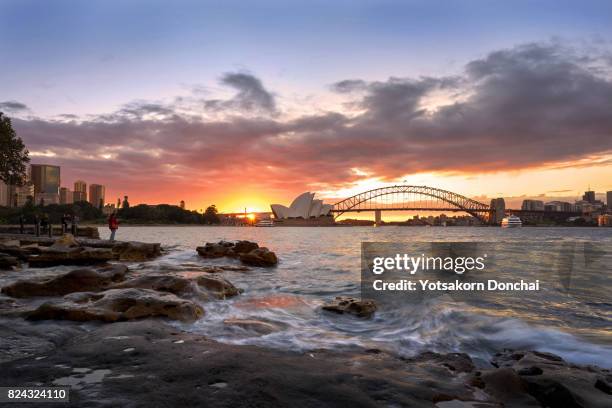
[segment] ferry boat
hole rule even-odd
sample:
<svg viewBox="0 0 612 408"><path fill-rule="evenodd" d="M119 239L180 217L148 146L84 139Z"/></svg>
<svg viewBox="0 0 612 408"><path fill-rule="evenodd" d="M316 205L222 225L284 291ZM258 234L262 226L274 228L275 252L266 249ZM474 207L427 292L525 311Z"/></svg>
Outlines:
<svg viewBox="0 0 612 408"><path fill-rule="evenodd" d="M522 222L520 218L519 217L514 215L511 215L507 217L504 217L501 223L501 227L504 228L522 227Z"/></svg>
<svg viewBox="0 0 612 408"><path fill-rule="evenodd" d="M255 225L257 227L273 227L274 225L274 221L271 219L262 219L258 221L257 221Z"/></svg>

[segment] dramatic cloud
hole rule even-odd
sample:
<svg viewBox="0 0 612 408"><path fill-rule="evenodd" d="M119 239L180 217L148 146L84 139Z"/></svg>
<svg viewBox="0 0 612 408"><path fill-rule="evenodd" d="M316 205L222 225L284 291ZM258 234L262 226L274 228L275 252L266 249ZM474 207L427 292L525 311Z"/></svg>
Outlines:
<svg viewBox="0 0 612 408"><path fill-rule="evenodd" d="M14 113L22 111L27 111L28 107L24 104L16 101L3 101L5 102L0 102L0 111L4 111Z"/></svg>
<svg viewBox="0 0 612 408"><path fill-rule="evenodd" d="M205 102L206 107L213 109L236 109L247 112L259 112L276 113L276 103L273 95L265 89L261 81L253 75L244 73L226 73L221 80L222 84L233 88L238 92L231 100L209 100Z"/></svg>
<svg viewBox="0 0 612 408"><path fill-rule="evenodd" d="M332 89L344 98L352 109L286 118L280 113L274 97L254 75L233 72L222 77L222 83L237 91L230 99L204 99L204 111L187 113L178 105L141 101L132 103L109 115L77 120L14 120L15 127L33 152L53 152L53 160L79 173L82 178L106 180L118 189L133 190L136 182L142 189L158 191L226 186L249 186L270 191L299 192L315 186L319 188L337 187L367 176L390 179L417 172L481 172L528 168L603 157L612 153L612 86L610 61L596 55L580 55L558 44L530 44L495 52L467 64L464 71L453 77L391 78L386 81L344 80L333 85ZM213 119L205 114L210 110L227 114Z"/></svg>

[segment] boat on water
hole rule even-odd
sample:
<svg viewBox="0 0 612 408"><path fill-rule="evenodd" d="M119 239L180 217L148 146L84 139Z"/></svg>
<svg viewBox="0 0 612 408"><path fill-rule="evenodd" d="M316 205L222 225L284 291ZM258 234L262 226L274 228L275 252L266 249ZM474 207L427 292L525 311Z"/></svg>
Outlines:
<svg viewBox="0 0 612 408"><path fill-rule="evenodd" d="M273 227L274 225L274 221L271 219L262 219L258 221L257 221L255 225L257 227Z"/></svg>
<svg viewBox="0 0 612 408"><path fill-rule="evenodd" d="M514 215L511 215L507 217L504 217L501 223L501 227L504 228L509 228L520 227L522 226L522 222L520 218L519 217Z"/></svg>

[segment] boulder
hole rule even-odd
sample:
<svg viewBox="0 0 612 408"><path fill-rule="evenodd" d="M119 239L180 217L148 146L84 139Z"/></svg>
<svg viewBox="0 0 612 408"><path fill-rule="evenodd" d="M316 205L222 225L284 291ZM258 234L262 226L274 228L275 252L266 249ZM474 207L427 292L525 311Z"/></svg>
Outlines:
<svg viewBox="0 0 612 408"><path fill-rule="evenodd" d="M128 270L127 266L116 264L95 270L87 268L85 269L76 269L55 277L43 280L20 280L13 283L2 288L2 293L13 297L20 298L40 296L61 296L75 292L96 292L106 289L111 283L123 280Z"/></svg>
<svg viewBox="0 0 612 408"><path fill-rule="evenodd" d="M124 242L118 242L112 246L112 251L116 259L123 261L133 261L138 262L153 259L161 255L161 247L159 243Z"/></svg>
<svg viewBox="0 0 612 408"><path fill-rule="evenodd" d="M348 313L360 317L371 317L378 308L373 300L360 300L355 298L343 296L337 296L334 300L323 305L322 308L324 310L341 314Z"/></svg>
<svg viewBox="0 0 612 408"><path fill-rule="evenodd" d="M10 270L14 268L15 267L19 267L20 263L19 259L8 254L4 253L0 253L0 270Z"/></svg>
<svg viewBox="0 0 612 408"><path fill-rule="evenodd" d="M219 277L213 276L199 276L196 280L197 284L201 287L205 289L219 299L223 299L228 297L232 297L242 293L241 289L235 287L232 283L225 279Z"/></svg>
<svg viewBox="0 0 612 408"><path fill-rule="evenodd" d="M28 256L27 260L30 267L45 267L61 265L91 265L105 263L114 259L114 257L111 249L101 248L77 247L52 247L46 248L42 248L40 254Z"/></svg>
<svg viewBox="0 0 612 408"><path fill-rule="evenodd" d="M59 238L55 240L53 244L48 248L51 250L60 251L64 251L73 248L79 247L81 246L72 234L66 233Z"/></svg>
<svg viewBox="0 0 612 408"><path fill-rule="evenodd" d="M148 289L163 292L167 292L181 296L191 296L195 295L201 298L206 298L205 294L200 290L198 286L193 280L177 276L169 275L145 275L113 285L112 288L133 288Z"/></svg>
<svg viewBox="0 0 612 408"><path fill-rule="evenodd" d="M560 407L612 407L612 373L608 370L592 366L582 366L568 363L558 356L553 354L535 351L518 351L506 350L496 354L491 362L494 366L499 368L491 373L483 373L483 379L486 385L485 391L500 397L498 390L513 384L514 391L511 395L516 396L519 391L523 390L537 401L541 406ZM509 369L512 373L513 379L497 380L501 372L508 372Z"/></svg>
<svg viewBox="0 0 612 408"><path fill-rule="evenodd" d="M194 302L179 298L171 293L162 293L147 289L126 288L128 289L112 289L97 293L86 292L67 295L62 301L45 303L26 315L29 320L58 320L114 322L152 317L163 317L186 322L192 322L203 316L204 310Z"/></svg>
<svg viewBox="0 0 612 408"><path fill-rule="evenodd" d="M14 243L18 243L18 241L9 241L7 244L6 240L4 243L0 243L0 252L7 255L18 258L19 260L26 261L28 257L41 252L37 245L25 246L14 245Z"/></svg>
<svg viewBox="0 0 612 408"><path fill-rule="evenodd" d="M251 266L268 267L275 266L278 262L278 260L275 253L269 250L265 247L261 247L253 250L247 253L241 254L239 258L241 262Z"/></svg>

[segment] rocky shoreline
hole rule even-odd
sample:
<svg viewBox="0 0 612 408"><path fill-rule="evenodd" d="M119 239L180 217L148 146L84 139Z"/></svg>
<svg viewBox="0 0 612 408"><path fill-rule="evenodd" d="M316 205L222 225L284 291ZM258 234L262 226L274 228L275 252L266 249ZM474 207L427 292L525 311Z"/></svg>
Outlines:
<svg viewBox="0 0 612 408"><path fill-rule="evenodd" d="M79 239L64 235L61 239L0 237L0 269L15 273L25 266L32 268L60 265L73 265L47 276L25 277L2 284L0 299L0 386L71 386L70 404L43 404L47 406L104 407L226 406L395 406L453 408L464 407L612 407L612 373L606 369L571 364L552 354L530 351L502 350L487 365L478 367L466 354L440 354L429 352L410 358L401 357L376 349L319 350L294 352L251 346L228 345L176 329L169 321L192 322L206 315L206 301L239 296L242 291L222 276L225 270L255 273L251 268L272 267L279 261L275 253L250 241L208 243L196 250L201 259L224 258L241 264L198 266L197 272L186 276L171 272L139 272L131 263L150 260L163 253L159 244L132 243ZM376 305L370 301L338 296L322 307L326 312L351 314L354 319L371 317L376 311ZM273 325L262 321L228 319L225 324L256 331L264 335L279 329Z"/></svg>

